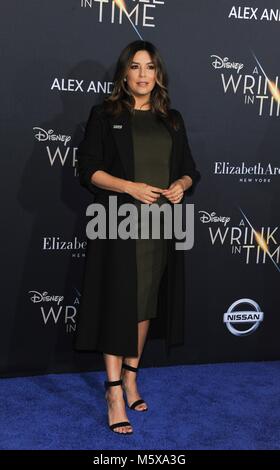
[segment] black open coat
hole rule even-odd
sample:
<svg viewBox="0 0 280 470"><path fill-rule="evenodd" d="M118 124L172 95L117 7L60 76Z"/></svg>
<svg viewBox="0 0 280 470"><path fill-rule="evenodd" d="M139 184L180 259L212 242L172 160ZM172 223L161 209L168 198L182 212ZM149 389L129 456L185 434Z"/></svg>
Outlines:
<svg viewBox="0 0 280 470"><path fill-rule="evenodd" d="M87 243L85 265L74 346L76 350L98 351L110 354L125 356L137 356L138 323L137 316L137 285L136 240L131 238L124 240L120 238L114 239L98 239L92 240L88 238ZM133 146L130 111L126 110L119 116L114 118L106 114L102 105L96 105L92 107L86 127L84 137L77 150L79 178L81 185L86 187L95 196L93 202L102 204L108 209L108 195L118 196L118 205L129 202L134 203L135 199L129 194L100 189L91 182L91 176L97 170L103 170L117 177L134 181L134 169ZM184 250L175 250L175 237L168 240L168 257L167 266L160 285L158 299L157 318L151 321L150 332L151 337L163 337L167 347L184 342L185 293L184 258ZM170 177L170 183L184 175L189 175L195 184L199 177L189 146L183 119L179 112L174 109L172 111L180 122L180 128L176 131L166 118L161 118L172 136L172 147Z"/></svg>

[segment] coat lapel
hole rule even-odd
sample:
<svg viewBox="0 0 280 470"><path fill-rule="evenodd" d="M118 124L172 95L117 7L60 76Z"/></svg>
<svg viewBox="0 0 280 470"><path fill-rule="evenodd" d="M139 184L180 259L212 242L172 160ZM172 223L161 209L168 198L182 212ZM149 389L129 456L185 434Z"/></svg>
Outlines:
<svg viewBox="0 0 280 470"><path fill-rule="evenodd" d="M129 180L134 181L134 163L133 146L132 123L132 116L128 110L124 110L118 117L109 117L110 124L120 158L125 171L126 177ZM170 124L166 118L160 118L165 125L170 133L172 140L171 163L170 176L172 182L175 169L175 152L176 132Z"/></svg>
<svg viewBox="0 0 280 470"><path fill-rule="evenodd" d="M109 117L111 128L115 141L120 158L125 171L126 177L129 180L134 181L134 164L133 147L133 143L131 123L131 118L130 114L128 110L124 110L118 117Z"/></svg>
<svg viewBox="0 0 280 470"><path fill-rule="evenodd" d="M177 138L176 140L177 135L176 132L169 122L167 118L161 118L162 121L166 126L171 136L172 140L172 145L170 161L170 183L174 181L176 177L176 146Z"/></svg>

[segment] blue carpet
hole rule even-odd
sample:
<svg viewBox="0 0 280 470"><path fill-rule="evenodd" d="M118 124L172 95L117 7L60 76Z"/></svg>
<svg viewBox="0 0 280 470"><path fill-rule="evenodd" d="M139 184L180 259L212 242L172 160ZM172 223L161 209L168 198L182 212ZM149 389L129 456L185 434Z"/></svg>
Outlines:
<svg viewBox="0 0 280 470"><path fill-rule="evenodd" d="M145 449L168 450L216 449L280 449L280 362L259 362L182 366L140 369L138 379L139 389L149 405L149 412L141 413L129 410L128 416L134 427L134 434L130 436L115 435L107 427L107 419L103 385L104 372L96 372L69 374L54 374L41 376L1 379L0 449L14 449Z"/></svg>

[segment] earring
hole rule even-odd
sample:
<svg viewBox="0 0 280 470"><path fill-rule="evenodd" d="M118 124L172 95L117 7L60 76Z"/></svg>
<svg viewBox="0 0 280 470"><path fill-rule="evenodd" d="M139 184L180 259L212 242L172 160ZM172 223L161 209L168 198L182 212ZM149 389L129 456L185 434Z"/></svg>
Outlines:
<svg viewBox="0 0 280 470"><path fill-rule="evenodd" d="M125 83L127 80L125 77L124 79Z"/></svg>

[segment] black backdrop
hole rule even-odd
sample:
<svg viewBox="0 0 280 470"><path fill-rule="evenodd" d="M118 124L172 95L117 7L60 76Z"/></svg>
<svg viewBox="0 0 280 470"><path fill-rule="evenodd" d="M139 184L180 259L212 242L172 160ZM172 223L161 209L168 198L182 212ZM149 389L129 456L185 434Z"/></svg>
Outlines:
<svg viewBox="0 0 280 470"><path fill-rule="evenodd" d="M104 93L110 92L116 58L126 44L140 37L154 43L163 55L169 72L172 106L180 110L184 116L191 148L202 177L195 193L185 199L195 208L195 245L185 254L187 276L186 343L166 357L162 341L150 340L145 349L142 366L208 362L279 359L279 314L278 310L279 254L279 93L277 88L279 67L279 2L275 0L236 2L229 0L126 0L125 4L135 28L112 2L76 0L14 0L1 3L1 55L2 95L1 100L2 160L2 294L0 356L2 376L102 368L102 356L94 354L72 352L72 344L81 286L86 239L86 208L93 198L78 182L75 156L91 106L102 101Z"/></svg>

